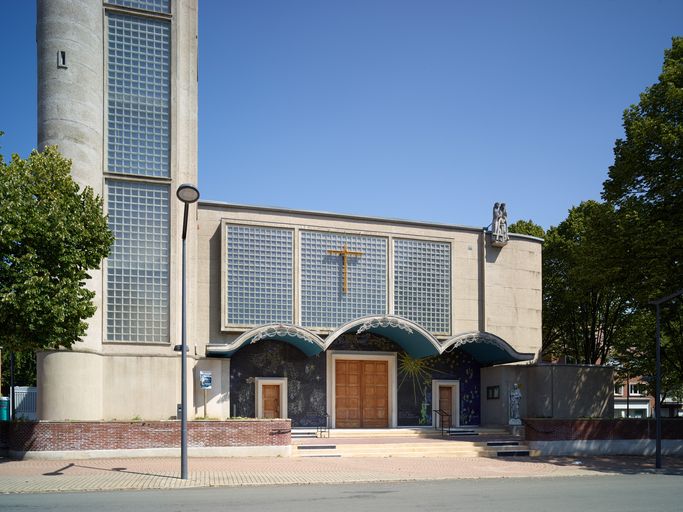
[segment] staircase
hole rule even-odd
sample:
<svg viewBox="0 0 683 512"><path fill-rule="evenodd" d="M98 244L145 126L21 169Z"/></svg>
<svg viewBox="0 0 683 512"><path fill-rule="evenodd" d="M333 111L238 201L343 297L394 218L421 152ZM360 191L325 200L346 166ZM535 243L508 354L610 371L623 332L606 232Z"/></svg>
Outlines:
<svg viewBox="0 0 683 512"><path fill-rule="evenodd" d="M398 429L379 430L347 429L342 430L332 429L329 438L315 438L315 430L307 432L302 429L292 429L293 456L298 457L472 457L525 457L539 455L506 431L501 429L451 429L448 436L441 437L441 432L430 429Z"/></svg>

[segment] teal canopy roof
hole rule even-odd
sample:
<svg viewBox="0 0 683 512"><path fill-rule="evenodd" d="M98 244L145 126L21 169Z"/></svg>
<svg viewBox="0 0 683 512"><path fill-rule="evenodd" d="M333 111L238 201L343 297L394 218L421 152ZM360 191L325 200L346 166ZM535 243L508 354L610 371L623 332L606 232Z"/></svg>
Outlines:
<svg viewBox="0 0 683 512"><path fill-rule="evenodd" d="M332 343L341 336L348 333L360 334L365 332L375 333L393 341L399 345L413 358L420 358L441 354L441 345L436 338L417 324L402 317L391 315L380 315L363 317L352 321L344 325L329 335L325 341L325 349L329 348Z"/></svg>
<svg viewBox="0 0 683 512"><path fill-rule="evenodd" d="M511 345L501 338L491 333L474 331L457 335L444 342L442 348L444 353L456 349L460 349L468 353L482 366L490 366L501 364L533 360L535 354L517 352Z"/></svg>
<svg viewBox="0 0 683 512"><path fill-rule="evenodd" d="M328 349L339 337L349 333L361 334L367 332L378 334L398 344L413 358L421 358L437 355L457 349L461 349L469 354L482 366L489 366L514 362L531 361L535 354L518 352L503 339L491 333L475 331L459 334L445 341L441 342L430 333L415 323L402 317L391 315L377 315L364 317L348 322L332 333L324 340L316 334L304 328L289 324L270 324L247 331L228 344L207 344L207 356L230 357L244 346L264 340L276 340L288 343L309 356L318 354Z"/></svg>
<svg viewBox="0 0 683 512"><path fill-rule="evenodd" d="M288 324L269 324L246 332L229 344L211 344L207 345L207 354L217 356L226 357L230 357L241 348L249 344L255 343L267 339L278 340L288 343L297 348L309 356L315 355L321 352L325 349L325 343L319 336L301 327Z"/></svg>

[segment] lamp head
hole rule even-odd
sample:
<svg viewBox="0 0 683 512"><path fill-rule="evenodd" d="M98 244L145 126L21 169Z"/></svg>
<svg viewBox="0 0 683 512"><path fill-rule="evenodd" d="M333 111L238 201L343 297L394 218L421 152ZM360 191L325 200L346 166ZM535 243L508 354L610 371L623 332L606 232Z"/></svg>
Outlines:
<svg viewBox="0 0 683 512"><path fill-rule="evenodd" d="M195 203L199 198L200 194L197 188L193 185L188 183L184 183L179 186L176 193L178 199L187 204Z"/></svg>

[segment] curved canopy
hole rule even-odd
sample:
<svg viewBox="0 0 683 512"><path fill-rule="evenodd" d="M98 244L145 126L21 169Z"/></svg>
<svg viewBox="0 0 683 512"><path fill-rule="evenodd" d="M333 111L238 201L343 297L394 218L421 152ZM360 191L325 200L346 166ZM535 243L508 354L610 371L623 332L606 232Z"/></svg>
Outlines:
<svg viewBox="0 0 683 512"><path fill-rule="evenodd" d="M470 354L473 358L483 366L488 366L507 363L533 360L535 354L531 353L522 353L518 352L502 338L490 333L473 331L456 335L443 343L443 353L458 348L459 348Z"/></svg>
<svg viewBox="0 0 683 512"><path fill-rule="evenodd" d="M470 354L480 365L484 366L532 360L535 354L518 352L503 339L491 333L474 331L459 334L441 343L430 333L412 321L393 315L377 315L363 317L347 323L332 333L324 340L314 333L304 328L290 324L269 324L247 331L228 344L207 344L207 355L222 357L230 357L246 345L266 339L277 340L288 343L309 356L318 354L328 349L332 343L344 334L370 332L380 335L398 344L413 358L420 358L437 355L458 348Z"/></svg>
<svg viewBox="0 0 683 512"><path fill-rule="evenodd" d="M391 315L374 315L360 318L347 323L328 336L325 341L325 351L337 339L344 334L352 332L358 334L365 332L370 332L380 335L393 341L402 347L411 357L419 358L441 354L441 346L437 339L417 324L402 317Z"/></svg>
<svg viewBox="0 0 683 512"><path fill-rule="evenodd" d="M294 346L309 356L316 355L324 350L325 344L322 339L315 334L301 327L289 324L269 324L251 330L244 333L231 343L222 345L214 344L207 345L207 353L218 356L230 357L241 348L249 344L257 342L264 339L272 339L282 341Z"/></svg>

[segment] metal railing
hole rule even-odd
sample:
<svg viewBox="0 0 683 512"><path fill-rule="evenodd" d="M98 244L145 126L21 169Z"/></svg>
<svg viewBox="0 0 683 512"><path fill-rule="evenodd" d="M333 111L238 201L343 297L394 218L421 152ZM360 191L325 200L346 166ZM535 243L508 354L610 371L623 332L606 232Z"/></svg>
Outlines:
<svg viewBox="0 0 683 512"><path fill-rule="evenodd" d="M433 424L435 429L441 428L441 434L442 436L450 431L452 424L452 419L451 414L442 409L433 409ZM436 418L438 417L439 421L437 423Z"/></svg>

